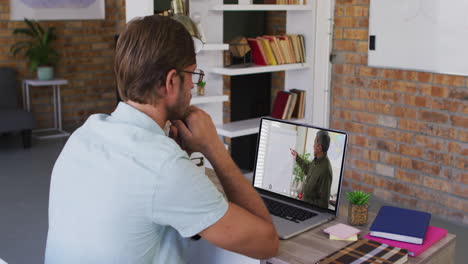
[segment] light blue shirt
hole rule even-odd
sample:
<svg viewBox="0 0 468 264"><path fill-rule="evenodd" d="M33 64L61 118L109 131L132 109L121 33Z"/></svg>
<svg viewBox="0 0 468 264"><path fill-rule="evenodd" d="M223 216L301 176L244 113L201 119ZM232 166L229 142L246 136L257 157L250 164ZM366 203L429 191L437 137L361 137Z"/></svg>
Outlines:
<svg viewBox="0 0 468 264"><path fill-rule="evenodd" d="M96 114L91 116L69 139L54 166L51 181L49 211L49 227L45 260L45 264L87 264L130 263L134 264L159 263L185 263L185 248L188 237L195 235L215 223L226 213L228 205L225 199L203 172L190 161L186 152L181 149L175 141L165 135L161 127L145 114L124 103L120 103L112 115Z"/></svg>

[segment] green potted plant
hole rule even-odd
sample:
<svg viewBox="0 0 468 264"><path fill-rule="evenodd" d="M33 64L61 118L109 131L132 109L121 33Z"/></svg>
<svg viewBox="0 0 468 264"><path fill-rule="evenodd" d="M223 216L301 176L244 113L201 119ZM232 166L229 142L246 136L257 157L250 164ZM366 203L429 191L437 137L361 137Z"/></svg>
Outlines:
<svg viewBox="0 0 468 264"><path fill-rule="evenodd" d="M27 26L26 28L18 28L13 31L13 35L24 35L28 37L27 41L23 39L12 45L10 51L15 56L22 51L26 57L27 57L30 69L33 72L37 70L37 78L41 80L48 80L53 79L53 65L57 62L58 54L51 45L56 38L55 27L50 27L45 30L37 21L32 21L25 18L24 21Z"/></svg>
<svg viewBox="0 0 468 264"><path fill-rule="evenodd" d="M294 196L296 196L301 199L302 199L302 193L300 193L304 181L306 176L305 173L301 167L295 162L294 165L293 170L293 174L294 178L293 183L291 187ZM308 161L311 155L311 153L306 153L302 154L298 154L303 160Z"/></svg>
<svg viewBox="0 0 468 264"><path fill-rule="evenodd" d="M360 191L353 191L348 193L347 191L346 196L350 204L348 210L348 220L349 224L354 225L364 225L367 223L368 215L368 203L370 198L370 194Z"/></svg>
<svg viewBox="0 0 468 264"><path fill-rule="evenodd" d="M206 82L204 81L202 81L198 83L197 86L197 95L203 95L205 94L205 90Z"/></svg>

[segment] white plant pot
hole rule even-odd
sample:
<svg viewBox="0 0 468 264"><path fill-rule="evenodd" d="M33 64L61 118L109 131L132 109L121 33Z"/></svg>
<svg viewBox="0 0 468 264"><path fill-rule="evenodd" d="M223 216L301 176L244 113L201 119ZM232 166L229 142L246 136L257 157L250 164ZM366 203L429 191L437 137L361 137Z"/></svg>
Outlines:
<svg viewBox="0 0 468 264"><path fill-rule="evenodd" d="M54 76L53 75L53 67L45 66L41 66L37 68L37 76L38 80L52 80Z"/></svg>

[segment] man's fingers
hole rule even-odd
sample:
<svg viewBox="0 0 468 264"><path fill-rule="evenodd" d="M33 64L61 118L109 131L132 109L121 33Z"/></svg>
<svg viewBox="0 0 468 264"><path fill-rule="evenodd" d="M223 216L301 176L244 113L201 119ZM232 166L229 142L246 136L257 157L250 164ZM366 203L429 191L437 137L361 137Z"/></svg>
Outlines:
<svg viewBox="0 0 468 264"><path fill-rule="evenodd" d="M191 136L191 132L190 131L184 123L185 122L179 121L181 120L177 120L171 123L177 128L178 135L182 137L183 138L189 137Z"/></svg>

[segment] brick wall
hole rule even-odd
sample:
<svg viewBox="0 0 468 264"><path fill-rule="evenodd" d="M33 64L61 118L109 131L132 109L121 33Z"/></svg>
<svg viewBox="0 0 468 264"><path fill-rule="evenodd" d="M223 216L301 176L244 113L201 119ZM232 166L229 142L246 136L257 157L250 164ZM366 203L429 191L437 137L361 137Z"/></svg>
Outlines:
<svg viewBox="0 0 468 264"><path fill-rule="evenodd" d="M55 46L61 58L55 68L56 77L69 80L69 85L63 86L61 91L62 99L62 112L64 128L71 130L82 124L90 114L98 112L110 113L115 106L115 84L113 71L114 41L114 36L125 24L125 0L106 0L106 20L91 20L41 21L40 24L44 27L55 27L58 37ZM21 38L12 36L12 32L15 28L26 27L23 21L9 21L9 1L0 1L0 67L12 67L18 71L18 91L20 94L20 80L35 78L35 73L30 72L27 66L25 57L21 56L14 57L9 53L10 46ZM46 87L31 89L32 109L40 128L53 126L51 97L52 93L51 88Z"/></svg>
<svg viewBox="0 0 468 264"><path fill-rule="evenodd" d="M350 141L345 172L345 186L370 192L379 198L397 205L427 211L454 222L468 224L468 77L424 72L367 67L367 61L369 0L336 0L333 51L337 56L333 66L331 110L331 127L350 131Z"/></svg>

